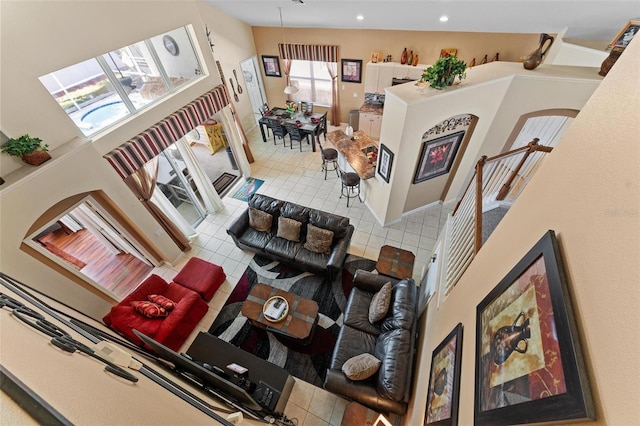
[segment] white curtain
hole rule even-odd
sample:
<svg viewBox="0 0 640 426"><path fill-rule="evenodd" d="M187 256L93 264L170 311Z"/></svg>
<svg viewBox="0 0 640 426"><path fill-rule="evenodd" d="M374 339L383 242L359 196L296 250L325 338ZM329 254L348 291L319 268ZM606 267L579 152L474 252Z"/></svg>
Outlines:
<svg viewBox="0 0 640 426"><path fill-rule="evenodd" d="M224 204L198 162L196 157L185 138L180 138L176 143L179 152L200 194L206 209L207 213L211 213L220 211L224 208Z"/></svg>
<svg viewBox="0 0 640 426"><path fill-rule="evenodd" d="M228 105L220 111L221 122L226 130L227 138L235 158L240 171L245 178L250 177L251 172L251 168L243 148L243 141L239 133L238 127L235 122L235 119Z"/></svg>
<svg viewBox="0 0 640 426"><path fill-rule="evenodd" d="M158 206L174 225L177 226L184 236L188 238L193 238L196 234L195 230L177 210L165 195L159 190L154 190L151 196L151 202ZM144 167L150 174L154 173L154 164L157 169L157 156L155 159L147 163Z"/></svg>

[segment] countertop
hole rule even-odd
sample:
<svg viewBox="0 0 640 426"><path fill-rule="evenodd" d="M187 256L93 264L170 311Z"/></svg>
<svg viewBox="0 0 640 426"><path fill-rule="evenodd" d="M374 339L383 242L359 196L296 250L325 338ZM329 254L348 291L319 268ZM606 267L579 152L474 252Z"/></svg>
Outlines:
<svg viewBox="0 0 640 426"><path fill-rule="evenodd" d="M368 113L379 114L383 114L383 108L384 108L383 104L379 103L376 103L367 102L363 103L359 110L359 112Z"/></svg>
<svg viewBox="0 0 640 426"><path fill-rule="evenodd" d="M362 179L369 179L374 177L376 161L369 159L363 150L369 148L377 153L378 147L378 143L363 132L358 130L354 132L355 141L350 138L341 130L336 130L326 134L330 141L335 147L345 158L360 177Z"/></svg>

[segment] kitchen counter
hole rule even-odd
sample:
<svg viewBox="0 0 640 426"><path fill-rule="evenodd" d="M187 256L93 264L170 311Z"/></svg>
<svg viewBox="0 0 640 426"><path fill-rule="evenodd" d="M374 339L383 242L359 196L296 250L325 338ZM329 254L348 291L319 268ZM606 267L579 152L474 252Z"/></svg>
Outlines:
<svg viewBox="0 0 640 426"><path fill-rule="evenodd" d="M365 133L361 131L355 131L354 136L355 140L350 139L342 130L335 130L327 134L328 138L337 150L346 160L356 173L364 180L374 177L378 145L377 141L373 140ZM364 152L368 150L370 153L375 152L374 158L371 158Z"/></svg>
<svg viewBox="0 0 640 426"><path fill-rule="evenodd" d="M374 103L367 102L363 103L359 110L359 112L368 113L379 114L383 114L383 108L384 108L383 104L379 103Z"/></svg>

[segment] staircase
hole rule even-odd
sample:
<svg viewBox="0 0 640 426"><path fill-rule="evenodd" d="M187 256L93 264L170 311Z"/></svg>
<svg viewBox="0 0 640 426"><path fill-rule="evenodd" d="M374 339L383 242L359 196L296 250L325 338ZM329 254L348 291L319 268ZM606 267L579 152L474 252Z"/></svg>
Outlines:
<svg viewBox="0 0 640 426"><path fill-rule="evenodd" d="M452 289L480 249L508 211L508 206L512 204L535 173L546 153L551 152L553 148L538 144L538 137L525 146L490 158L483 156L476 165L476 170L467 187L463 196L450 216L445 227L445 263L441 286L446 294Z"/></svg>

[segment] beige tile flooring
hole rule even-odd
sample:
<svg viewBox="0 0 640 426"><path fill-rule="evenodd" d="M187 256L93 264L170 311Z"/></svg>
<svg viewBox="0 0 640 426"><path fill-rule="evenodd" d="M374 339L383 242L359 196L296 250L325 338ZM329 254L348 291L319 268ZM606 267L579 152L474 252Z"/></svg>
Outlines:
<svg viewBox="0 0 640 426"><path fill-rule="evenodd" d="M251 164L251 176L265 181L257 192L348 217L355 228L349 253L376 260L381 246L388 244L412 251L416 256L414 279L419 282L421 272L434 247L440 229L445 222L449 210L438 204L404 216L401 221L386 227L380 225L363 202L351 200L347 209L345 198L340 199L340 182L335 173L330 172L326 180L321 169L321 153L312 151L310 145L303 145L303 153L297 148L285 148L280 140L274 146L273 139L263 142L257 129L248 134L255 162ZM173 278L190 257L196 256L222 266L228 278L210 303L210 309L181 349L185 352L199 331L207 331L252 258L254 254L238 249L226 232L226 227L248 206L245 202L234 199L229 196L223 198L224 210L209 216L199 225L197 237L192 241L192 248L179 263L170 268L157 268L152 272L169 279ZM298 426L339 425L347 401L335 395L297 379L285 411L286 417L297 419ZM258 423L244 420L247 424Z"/></svg>

